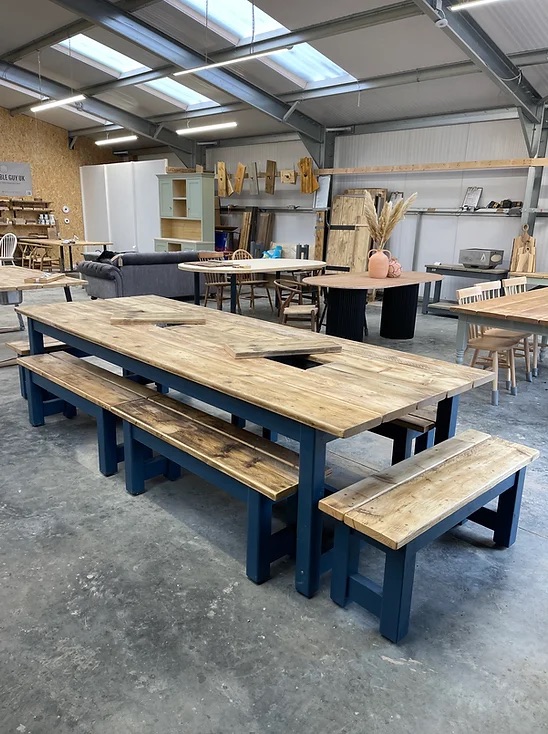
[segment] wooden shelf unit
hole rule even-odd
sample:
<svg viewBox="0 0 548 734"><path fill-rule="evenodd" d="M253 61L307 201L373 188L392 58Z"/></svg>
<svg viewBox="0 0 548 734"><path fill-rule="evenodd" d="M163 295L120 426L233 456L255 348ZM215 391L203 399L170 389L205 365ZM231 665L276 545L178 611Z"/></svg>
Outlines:
<svg viewBox="0 0 548 734"><path fill-rule="evenodd" d="M214 175L210 173L179 173L158 175L160 216L160 237L155 239L155 251L174 251L182 249L192 249L191 243L195 243L195 249L213 250L215 238L215 220Z"/></svg>

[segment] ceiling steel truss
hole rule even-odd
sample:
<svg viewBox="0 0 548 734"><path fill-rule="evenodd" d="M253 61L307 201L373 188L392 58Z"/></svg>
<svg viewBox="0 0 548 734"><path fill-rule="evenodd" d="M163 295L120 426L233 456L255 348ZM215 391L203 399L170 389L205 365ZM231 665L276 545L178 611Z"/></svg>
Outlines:
<svg viewBox="0 0 548 734"><path fill-rule="evenodd" d="M197 67L207 62L204 56L189 48L144 22L139 20L106 0L53 0L59 5L124 38L182 69ZM317 144L323 142L324 136L323 126L297 110L287 117L290 106L278 98L262 90L223 68L215 68L197 72L196 76L215 87L297 131L314 158L317 154Z"/></svg>
<svg viewBox="0 0 548 734"><path fill-rule="evenodd" d="M440 3L435 0L412 0L420 10L434 21L445 20L447 24L441 29L468 57L472 62L488 75L523 112L530 121L539 123L541 120L543 105L542 97L516 66L474 20L468 12L463 11L456 13L451 12L452 0L441 0L441 11L438 7Z"/></svg>

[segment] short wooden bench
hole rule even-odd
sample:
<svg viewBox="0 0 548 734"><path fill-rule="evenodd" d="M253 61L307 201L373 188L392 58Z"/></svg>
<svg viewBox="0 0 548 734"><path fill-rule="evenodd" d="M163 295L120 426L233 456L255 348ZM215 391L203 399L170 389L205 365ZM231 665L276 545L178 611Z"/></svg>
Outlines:
<svg viewBox="0 0 548 734"><path fill-rule="evenodd" d="M106 477L116 473L118 463L123 460L123 445L118 445L116 437L116 418L112 410L119 404L144 398L154 394L151 389L108 371L65 352L50 353L18 358L18 364L25 371L26 389L28 397L29 421L34 426L40 426L44 424L46 416L61 412L68 418L74 417L77 408L95 418L97 422L99 465L100 470Z"/></svg>
<svg viewBox="0 0 548 734"><path fill-rule="evenodd" d="M516 539L525 467L540 455L536 450L473 430L468 430L392 467L386 471L373 474L363 480L320 501L319 508L336 520L331 590L332 600L342 606L353 600L379 617L381 634L395 643L407 635L416 555L417 551L459 523L467 519L493 530L494 544L508 548ZM360 541L381 549L386 555L382 587L358 572ZM498 496L497 510L484 507Z"/></svg>
<svg viewBox="0 0 548 734"><path fill-rule="evenodd" d="M146 480L162 474L171 479L177 478L180 466L185 469L226 491L247 503L247 549L246 572L248 577L256 583L262 583L270 577L270 563L294 552L295 540L293 526L288 526L272 534L272 509L275 504L292 496L297 492L299 477L297 454L277 444L166 396L155 394L152 398L123 403L112 409L124 422L125 475L127 491L134 496L144 492Z"/></svg>
<svg viewBox="0 0 548 734"><path fill-rule="evenodd" d="M395 464L408 458L413 454L413 440L416 454L434 445L437 406L429 406L414 411L400 418L382 424L372 429L374 433L392 439L393 443L391 464Z"/></svg>
<svg viewBox="0 0 548 734"><path fill-rule="evenodd" d="M30 355L30 346L27 338L14 341L6 342L5 346L15 352L16 356L12 363L17 365L17 357L22 357ZM60 341L50 337L44 336L44 349L45 353L50 353L58 351L67 351L78 356L82 356L81 352L76 352L76 350L71 350L67 345ZM26 398L26 392L24 370L20 364L18 367L19 371L20 390L22 397Z"/></svg>

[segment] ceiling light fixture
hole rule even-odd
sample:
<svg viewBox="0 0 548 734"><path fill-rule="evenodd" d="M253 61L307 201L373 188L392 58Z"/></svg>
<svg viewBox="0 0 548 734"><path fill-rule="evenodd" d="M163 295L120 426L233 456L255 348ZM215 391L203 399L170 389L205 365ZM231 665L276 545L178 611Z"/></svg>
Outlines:
<svg viewBox="0 0 548 734"><path fill-rule="evenodd" d="M138 135L129 135L125 136L121 136L113 138L108 138L95 141L95 144L99 146L115 145L115 144L134 141L138 139Z"/></svg>
<svg viewBox="0 0 548 734"><path fill-rule="evenodd" d="M46 101L30 108L30 112L38 112L82 101L85 99L85 96L81 94L59 100L52 100Z"/></svg>
<svg viewBox="0 0 548 734"><path fill-rule="evenodd" d="M238 123L234 121L231 122L219 123L208 125L184 128L176 130L177 135L190 135L195 133L199 133L208 131L224 129L232 128L236 127Z"/></svg>
<svg viewBox="0 0 548 734"><path fill-rule="evenodd" d="M450 6L450 11L454 12L472 9L478 7L500 1L501 0L467 0L454 5Z"/></svg>
<svg viewBox="0 0 548 734"><path fill-rule="evenodd" d="M206 70L223 67L251 60L253 60L288 51L293 47L286 47L284 48L263 52L254 53L238 58L207 64L197 67L180 71L173 74L174 77L195 73Z"/></svg>

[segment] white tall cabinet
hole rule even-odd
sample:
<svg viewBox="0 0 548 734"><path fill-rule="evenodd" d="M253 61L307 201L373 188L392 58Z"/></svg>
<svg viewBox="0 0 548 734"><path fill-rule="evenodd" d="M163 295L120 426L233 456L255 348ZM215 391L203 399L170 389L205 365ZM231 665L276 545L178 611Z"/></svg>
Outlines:
<svg viewBox="0 0 548 734"><path fill-rule="evenodd" d="M84 235L86 240L112 242L114 251L125 251L154 252L154 240L160 236L160 212L158 182L158 175L165 173L167 163L166 159L156 160L118 163L81 167L80 172L84 225Z"/></svg>

